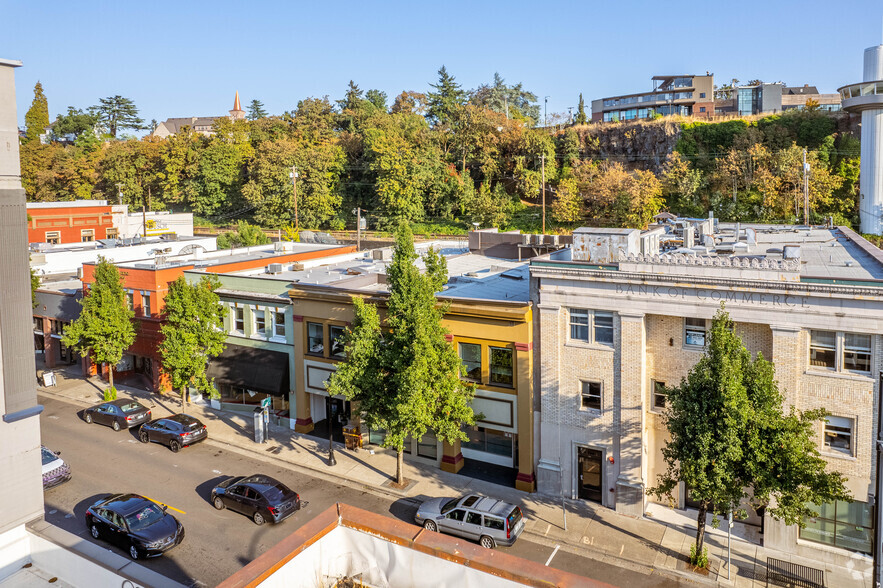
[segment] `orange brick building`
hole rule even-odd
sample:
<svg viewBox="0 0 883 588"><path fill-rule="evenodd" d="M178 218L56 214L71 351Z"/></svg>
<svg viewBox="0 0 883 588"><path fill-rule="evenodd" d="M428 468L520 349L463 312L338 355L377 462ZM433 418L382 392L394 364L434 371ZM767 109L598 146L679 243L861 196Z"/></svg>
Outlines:
<svg viewBox="0 0 883 588"><path fill-rule="evenodd" d="M112 207L105 200L83 201L27 203L27 212L30 217L28 221L28 242L56 244L86 242L117 237L119 233L113 222Z"/></svg>
<svg viewBox="0 0 883 588"><path fill-rule="evenodd" d="M114 370L114 377L123 380L141 373L146 378L152 391L169 389L160 374L161 359L158 348L161 338L162 313L169 284L182 275L185 270L194 269L196 261L157 263L153 260L118 264L129 307L135 312L136 338ZM222 274L264 267L270 264L289 264L318 258L356 252L354 246L329 246L324 248L311 248L305 251L288 252L284 253L262 250L236 255L225 255L197 262L208 272ZM84 296L88 294L89 287L95 281L94 274L97 262L83 263L82 287ZM97 367L87 358L83 358L83 373L97 374ZM106 368L102 368L102 375L106 376Z"/></svg>

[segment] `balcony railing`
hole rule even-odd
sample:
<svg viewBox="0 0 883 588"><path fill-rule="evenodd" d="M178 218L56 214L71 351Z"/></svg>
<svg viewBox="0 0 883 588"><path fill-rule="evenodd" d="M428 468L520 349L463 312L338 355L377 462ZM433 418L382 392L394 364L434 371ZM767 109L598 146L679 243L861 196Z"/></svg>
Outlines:
<svg viewBox="0 0 883 588"><path fill-rule="evenodd" d="M883 95L883 80L879 81L865 82L841 87L838 91L841 97L841 100L845 100L865 96Z"/></svg>

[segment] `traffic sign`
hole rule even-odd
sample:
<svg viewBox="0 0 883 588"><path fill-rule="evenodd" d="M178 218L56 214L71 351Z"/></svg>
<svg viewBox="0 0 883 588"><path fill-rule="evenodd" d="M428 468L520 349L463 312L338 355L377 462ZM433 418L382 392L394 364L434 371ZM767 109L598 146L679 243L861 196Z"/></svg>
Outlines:
<svg viewBox="0 0 883 588"><path fill-rule="evenodd" d="M268 397L262 400L261 403L261 407L264 408L268 408L270 407L272 402L272 398L268 396Z"/></svg>

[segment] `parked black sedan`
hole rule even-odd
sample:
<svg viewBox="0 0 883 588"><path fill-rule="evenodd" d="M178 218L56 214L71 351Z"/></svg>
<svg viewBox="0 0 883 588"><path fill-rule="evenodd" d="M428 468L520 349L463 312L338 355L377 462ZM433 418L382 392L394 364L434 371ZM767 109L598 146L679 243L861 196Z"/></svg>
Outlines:
<svg viewBox="0 0 883 588"><path fill-rule="evenodd" d="M266 521L278 523L289 517L302 507L299 495L280 482L271 477L263 475L254 475L247 477L235 477L220 484L212 490L211 501L216 509L221 510L228 507L233 510L251 517L255 524L261 525Z"/></svg>
<svg viewBox="0 0 883 588"><path fill-rule="evenodd" d="M176 518L166 512L166 508L142 496L134 494L116 494L92 504L86 511L86 523L92 536L97 539L103 539L127 551L133 559L158 556L181 543L185 536L184 528Z"/></svg>
<svg viewBox="0 0 883 588"><path fill-rule="evenodd" d="M86 423L96 423L111 426L115 431L140 425L149 420L151 415L151 411L136 401L128 399L119 399L105 402L96 406L90 407L84 410L83 417Z"/></svg>
<svg viewBox="0 0 883 588"><path fill-rule="evenodd" d="M139 433L139 438L143 443L156 442L167 444L172 452L177 452L183 447L191 445L208 438L206 426L194 417L184 414L179 414L168 417L156 419L141 426Z"/></svg>

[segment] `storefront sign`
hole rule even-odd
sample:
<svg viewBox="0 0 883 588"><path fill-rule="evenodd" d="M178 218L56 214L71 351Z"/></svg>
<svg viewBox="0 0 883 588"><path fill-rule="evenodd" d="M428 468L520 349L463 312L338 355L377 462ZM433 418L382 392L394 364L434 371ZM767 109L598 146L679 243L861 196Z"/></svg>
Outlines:
<svg viewBox="0 0 883 588"><path fill-rule="evenodd" d="M616 295L635 296L644 296L656 299L681 300L693 300L704 302L735 304L741 304L785 308L808 308L808 297L784 294L776 294L741 291L706 289L702 288L697 289L674 286L657 286L616 284Z"/></svg>

